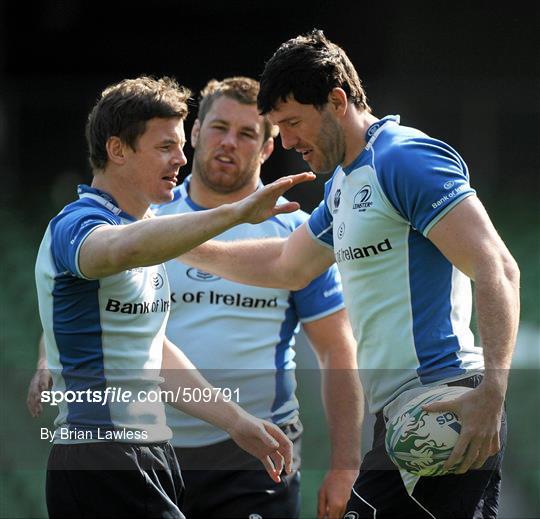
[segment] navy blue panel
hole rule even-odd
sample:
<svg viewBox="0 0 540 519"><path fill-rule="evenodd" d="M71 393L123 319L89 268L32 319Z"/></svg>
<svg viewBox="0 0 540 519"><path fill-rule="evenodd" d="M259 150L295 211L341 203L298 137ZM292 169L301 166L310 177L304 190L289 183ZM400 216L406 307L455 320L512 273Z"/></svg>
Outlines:
<svg viewBox="0 0 540 519"><path fill-rule="evenodd" d="M287 415L296 410L295 399L294 395L296 388L296 381L293 368L285 368L292 353L290 349L290 343L298 323L292 295L289 300L289 306L285 313L285 317L280 330L280 342L277 344L275 354L276 378L276 385L275 398L271 408L272 414L279 410L279 413L272 415L272 420L277 423L282 422Z"/></svg>
<svg viewBox="0 0 540 519"><path fill-rule="evenodd" d="M53 292L53 329L62 367L62 374L68 391L84 391L88 390L104 392L106 387L100 318L98 295L99 281L87 281L68 275L60 275L56 280ZM113 428L109 407L99 402L89 402L87 397L81 402L68 403L68 411L67 422L71 428L94 431L99 427L104 430Z"/></svg>

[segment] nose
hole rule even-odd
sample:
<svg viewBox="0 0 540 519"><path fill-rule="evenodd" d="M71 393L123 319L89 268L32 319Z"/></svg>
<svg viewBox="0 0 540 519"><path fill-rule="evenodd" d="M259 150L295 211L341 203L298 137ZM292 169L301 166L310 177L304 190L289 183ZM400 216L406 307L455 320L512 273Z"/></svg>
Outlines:
<svg viewBox="0 0 540 519"><path fill-rule="evenodd" d="M223 136L221 143L221 144L224 148L235 149L237 146L237 137L234 131L227 131Z"/></svg>
<svg viewBox="0 0 540 519"><path fill-rule="evenodd" d="M293 148L298 140L292 133L289 129L280 128L280 135L283 148L288 150L289 149Z"/></svg>
<svg viewBox="0 0 540 519"><path fill-rule="evenodd" d="M187 159L182 148L178 148L178 152L174 154L174 162L178 167L182 167L186 165L187 163Z"/></svg>

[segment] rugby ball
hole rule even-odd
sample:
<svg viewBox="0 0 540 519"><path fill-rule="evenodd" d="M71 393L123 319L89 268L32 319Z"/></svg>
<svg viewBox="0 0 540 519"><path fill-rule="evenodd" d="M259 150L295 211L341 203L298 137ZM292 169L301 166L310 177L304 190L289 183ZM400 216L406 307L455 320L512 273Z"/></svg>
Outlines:
<svg viewBox="0 0 540 519"><path fill-rule="evenodd" d="M471 390L471 388L455 386L448 387L444 386L423 393L405 404L388 420L385 441L386 449L391 460L398 468L406 471L416 476L435 476L452 473L452 470L444 471L443 466L453 450L461 430L461 424L457 415L450 411L429 413L423 410L422 406L432 402L452 400Z"/></svg>

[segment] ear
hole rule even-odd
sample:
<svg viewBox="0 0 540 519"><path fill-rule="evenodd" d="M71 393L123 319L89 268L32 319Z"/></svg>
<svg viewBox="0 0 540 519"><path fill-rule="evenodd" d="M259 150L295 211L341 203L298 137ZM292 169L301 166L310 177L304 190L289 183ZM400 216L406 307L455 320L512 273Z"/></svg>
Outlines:
<svg viewBox="0 0 540 519"><path fill-rule="evenodd" d="M271 137L266 140L266 141L263 145L260 156L260 161L262 165L268 158L269 158L272 153L274 149L274 139Z"/></svg>
<svg viewBox="0 0 540 519"><path fill-rule="evenodd" d="M340 115L343 116L346 112L348 106L348 102L347 95L343 89L338 87L334 87L328 96L328 101L330 108L336 112L336 115Z"/></svg>
<svg viewBox="0 0 540 519"><path fill-rule="evenodd" d="M193 125L191 132L191 144L193 148L195 148L197 143L201 125L199 119L196 119Z"/></svg>
<svg viewBox="0 0 540 519"><path fill-rule="evenodd" d="M112 136L107 140L106 147L108 159L113 163L117 165L122 165L126 162L125 145L118 136Z"/></svg>

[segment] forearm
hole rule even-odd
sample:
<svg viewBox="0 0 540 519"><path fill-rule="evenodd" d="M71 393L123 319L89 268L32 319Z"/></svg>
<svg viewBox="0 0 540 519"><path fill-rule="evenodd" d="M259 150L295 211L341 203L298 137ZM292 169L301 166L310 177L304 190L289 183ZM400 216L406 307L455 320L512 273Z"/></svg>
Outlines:
<svg viewBox="0 0 540 519"><path fill-rule="evenodd" d="M209 241L179 257L182 262L233 281L246 284L264 287L293 289L301 288L292 273L281 261L286 239L278 238L269 238L265 239L229 241L225 242L214 240Z"/></svg>
<svg viewBox="0 0 540 519"><path fill-rule="evenodd" d="M478 329L483 348L485 367L484 387L494 391L503 397L506 392L508 373L515 344L519 320L520 303L519 298L519 270L510 256L491 267L487 266L476 273L475 280Z"/></svg>
<svg viewBox="0 0 540 519"><path fill-rule="evenodd" d="M342 309L325 317L304 324L304 329L316 354L320 369L322 386L322 398L328 425L331 443L331 469L340 469L357 470L360 462L361 427L363 418L364 397L358 373L357 356L357 347L346 310Z"/></svg>
<svg viewBox="0 0 540 519"><path fill-rule="evenodd" d="M240 283L266 287L285 288L291 290L297 290L303 288L313 279L321 274L334 263L335 259L332 251L315 242L309 234L305 223L299 227L287 238L270 238L229 242L210 241L182 256L181 261L201 269Z"/></svg>
<svg viewBox="0 0 540 519"><path fill-rule="evenodd" d="M364 412L363 394L356 369L340 369L324 368L322 372L322 395L329 431L331 447L330 469L336 469L357 470L361 460L361 429Z"/></svg>
<svg viewBox="0 0 540 519"><path fill-rule="evenodd" d="M199 389L202 394L208 393L212 395L209 402L195 402L180 398L174 401L168 402L176 408L188 414L210 423L219 428L229 432L234 423L245 413L241 408L232 401L226 402L220 393L213 391L213 387L201 374L181 350L165 338L163 353L162 372L164 382L161 386L162 390L176 394L178 387L191 389L189 393L193 393L193 389Z"/></svg>
<svg viewBox="0 0 540 519"><path fill-rule="evenodd" d="M39 340L38 351L38 359L36 368L39 369L47 369L47 362L45 348L44 336L43 331L42 333Z"/></svg>

